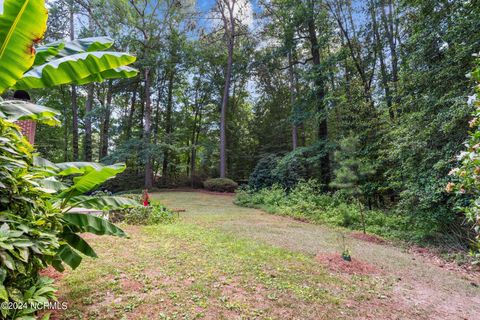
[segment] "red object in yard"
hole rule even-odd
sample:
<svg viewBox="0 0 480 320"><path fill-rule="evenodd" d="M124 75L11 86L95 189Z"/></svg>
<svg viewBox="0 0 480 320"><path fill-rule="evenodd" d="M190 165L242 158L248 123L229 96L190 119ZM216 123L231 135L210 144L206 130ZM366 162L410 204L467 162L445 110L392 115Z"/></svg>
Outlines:
<svg viewBox="0 0 480 320"><path fill-rule="evenodd" d="M142 198L143 202L143 204L145 207L149 206L150 202L150 197L148 193L148 189L144 189Z"/></svg>
<svg viewBox="0 0 480 320"><path fill-rule="evenodd" d="M34 145L35 138L36 126L36 122L31 120L18 120L20 121L15 121L15 124L19 126L21 129L22 134L26 137L30 144Z"/></svg>

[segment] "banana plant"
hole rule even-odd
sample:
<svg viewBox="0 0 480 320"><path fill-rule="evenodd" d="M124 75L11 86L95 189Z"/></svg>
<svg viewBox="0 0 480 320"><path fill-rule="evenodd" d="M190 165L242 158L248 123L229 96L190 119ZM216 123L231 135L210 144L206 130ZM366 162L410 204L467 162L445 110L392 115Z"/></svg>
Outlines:
<svg viewBox="0 0 480 320"><path fill-rule="evenodd" d="M134 201L117 197L91 197L84 195L126 168L123 164L108 166L92 163L71 163L53 164L47 160L33 157L34 150L12 122L19 120L29 119L52 125L58 124L55 110L22 101L6 101L0 98L0 200L2 207L0 218L0 301L47 301L53 299L55 290L46 279L41 277L38 272L50 264L62 272L65 263L74 269L80 264L83 255L96 257L95 252L79 233L88 232L101 235L127 236L124 231L102 218L80 212L79 208L106 210L139 205ZM136 60L130 54L107 51L114 42L107 38L90 38L73 41L62 41L35 48L44 35L48 15L44 0L2 0L0 4L3 10L0 14L0 94L11 88L28 89L54 86L64 84L82 84L109 79L131 77L137 74L136 70L127 66ZM20 313L1 307L0 319L35 319L36 309L23 309Z"/></svg>
<svg viewBox="0 0 480 320"><path fill-rule="evenodd" d="M100 82L108 79L127 78L136 76L138 71L128 66L137 59L133 56L127 53L107 51L113 44L113 40L105 37L88 38L71 41L61 41L34 48L42 39L45 31L48 16L44 0L3 0L3 13L0 17L0 66L8 66L8 72L0 72L0 94L9 88L20 89L46 88L66 84L76 84L81 85L93 82Z"/></svg>
<svg viewBox="0 0 480 320"><path fill-rule="evenodd" d="M107 180L112 178L125 170L125 164L104 165L88 162L75 162L54 164L43 159L36 158L35 163L45 171L45 178L36 180L38 187L48 191L51 195L50 201L53 207L58 209L62 212L63 230L59 237L62 243L52 265L61 272L64 268L62 262L74 269L80 264L82 257L79 253L92 257L97 257L96 253L85 240L80 237L78 233L88 232L98 235L110 235L122 237L127 237L125 232L107 220L97 216L80 212L80 209L93 209L99 211L115 210L127 207L141 206L138 202L131 199L115 196L87 196L83 194L94 190Z"/></svg>

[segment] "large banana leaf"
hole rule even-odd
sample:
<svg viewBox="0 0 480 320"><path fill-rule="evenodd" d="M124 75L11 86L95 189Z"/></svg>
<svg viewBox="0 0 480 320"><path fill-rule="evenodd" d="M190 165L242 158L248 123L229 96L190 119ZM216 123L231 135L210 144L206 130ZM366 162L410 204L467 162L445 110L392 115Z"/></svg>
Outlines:
<svg viewBox="0 0 480 320"><path fill-rule="evenodd" d="M56 193L63 190L67 189L67 186L61 182L53 178L48 178L44 179L41 179L34 181L38 183L40 188L45 192L50 193Z"/></svg>
<svg viewBox="0 0 480 320"><path fill-rule="evenodd" d="M110 210L115 210L127 207L131 207L140 206L140 203L132 199L126 198L119 196L101 196L97 197L93 196L78 196L74 197L69 200L69 206L79 208L94 209L103 211Z"/></svg>
<svg viewBox="0 0 480 320"><path fill-rule="evenodd" d="M65 240L71 247L88 256L95 258L97 258L97 255L93 249L83 238L78 235L74 233L66 233L61 235L61 238Z"/></svg>
<svg viewBox="0 0 480 320"><path fill-rule="evenodd" d="M73 178L74 184L69 188L64 191L57 196L61 199L66 199L65 203L69 203L69 198L81 195L92 190L96 188L102 184L107 180L114 177L125 170L125 164L116 164L109 166L104 166L99 170L94 170L87 173L81 176Z"/></svg>
<svg viewBox="0 0 480 320"><path fill-rule="evenodd" d="M84 174L91 171L96 170L100 170L105 166L101 164L93 162L66 162L62 163L58 163L54 164L54 165L57 170L57 174L61 176L66 176L74 174Z"/></svg>
<svg viewBox="0 0 480 320"><path fill-rule="evenodd" d="M42 38L46 29L46 23L48 15L44 0L2 0L3 8L3 13L0 17L0 64L1 68L0 77L0 94L17 82L28 69L32 66L35 56L35 51L32 46Z"/></svg>
<svg viewBox="0 0 480 320"><path fill-rule="evenodd" d="M36 52L35 59L33 65L34 66L40 65L44 63L49 59L58 55L60 51L64 48L65 44L66 43L58 42L54 42L56 43L51 43L44 46L41 46L36 48Z"/></svg>
<svg viewBox="0 0 480 320"><path fill-rule="evenodd" d="M68 265L73 269L76 269L82 261L82 257L74 250L68 245L65 244L60 247L59 250L58 254L62 260L64 262Z"/></svg>
<svg viewBox="0 0 480 320"><path fill-rule="evenodd" d="M98 235L110 235L122 237L127 237L126 233L121 229L116 226L103 218L92 215L80 213L66 213L63 215L63 219L70 224L75 226L79 228L81 232L87 232L92 233Z"/></svg>
<svg viewBox="0 0 480 320"><path fill-rule="evenodd" d="M123 66L121 67L112 69L99 73L90 75L89 77L80 80L75 83L79 85L82 85L94 82L101 82L107 79L123 79L135 77L138 73L138 70L128 66Z"/></svg>
<svg viewBox="0 0 480 320"><path fill-rule="evenodd" d="M35 166L46 168L57 168L55 164L52 162L44 158L36 156L33 157L33 162Z"/></svg>
<svg viewBox="0 0 480 320"><path fill-rule="evenodd" d="M89 52L85 53L80 53L51 61L36 67L24 74L23 78L19 80L15 86L16 89L22 89L43 88L56 86L64 84L83 84L87 83L84 79L91 77L93 75L100 74L95 80L104 80L99 78L103 72L133 63L136 59L135 57L126 53L114 52Z"/></svg>
<svg viewBox="0 0 480 320"><path fill-rule="evenodd" d="M36 49L36 54L34 66L40 65L55 58L61 58L80 53L106 50L112 46L114 42L110 37L91 37L89 38L84 38L71 41L58 41L41 46Z"/></svg>
<svg viewBox="0 0 480 320"><path fill-rule="evenodd" d="M1 117L10 121L23 120L34 120L45 124L52 125L58 125L61 123L54 117L60 113L53 109L31 103L26 101L16 100L0 100L0 117Z"/></svg>

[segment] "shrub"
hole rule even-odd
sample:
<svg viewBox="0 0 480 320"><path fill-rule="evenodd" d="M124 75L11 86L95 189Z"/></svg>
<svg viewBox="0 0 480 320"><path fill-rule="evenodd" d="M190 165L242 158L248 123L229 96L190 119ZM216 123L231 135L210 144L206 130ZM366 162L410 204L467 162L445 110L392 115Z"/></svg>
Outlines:
<svg viewBox="0 0 480 320"><path fill-rule="evenodd" d="M124 169L123 165L105 166L89 163L64 163L57 165L37 158L35 162L32 154L33 148L22 136L17 126L0 118L0 134L2 141L0 148L0 174L1 178L0 199L0 247L0 300L14 301L23 305L30 303L43 304L54 297L55 290L52 286L52 281L47 278L40 277L40 271L50 265L60 271L64 270L63 262L75 270L83 259L80 253L96 258L95 252L77 233L86 232L125 236L122 230L99 217L74 212L73 208L81 207L102 210L106 208L122 207L136 204L130 200L119 197L106 196L103 192L93 196L83 196L82 192L88 192L96 188L104 181ZM1 318L34 318L35 308L26 308L19 310L1 308ZM76 179L70 179L72 174L76 175Z"/></svg>
<svg viewBox="0 0 480 320"><path fill-rule="evenodd" d="M143 188L144 184L144 174L131 169L128 169L123 172L114 178L107 181L102 187L102 188L110 191L114 193L119 193L117 192L134 189L139 189Z"/></svg>
<svg viewBox="0 0 480 320"><path fill-rule="evenodd" d="M270 154L261 158L258 162L254 169L249 178L248 184L250 188L257 190L270 187L277 182L278 182L276 177L274 171L277 165L279 159L275 154Z"/></svg>
<svg viewBox="0 0 480 320"><path fill-rule="evenodd" d="M480 152L479 154L480 146L480 59L475 69L471 74L476 83L474 109L472 113L472 119L468 122L471 129L468 140L465 144L466 150L461 152L457 157L459 164L458 168L453 168L449 174L455 177L456 183L451 181L445 186L445 191L450 192L455 191L460 198L467 197L466 203L461 207L465 215L467 221L473 231L474 235L472 242L471 254L475 263L480 264Z"/></svg>
<svg viewBox="0 0 480 320"><path fill-rule="evenodd" d="M159 204L153 204L144 208L144 206L124 209L111 212L111 220L117 222L124 222L128 224L135 225L151 225L171 223L176 219L173 213L165 207Z"/></svg>
<svg viewBox="0 0 480 320"><path fill-rule="evenodd" d="M258 190L247 188L242 188L236 192L235 204L244 206L261 208L271 213L283 215L310 221L316 223L321 223L358 230L363 230L361 213L365 211L366 231L385 237L420 242L429 235L429 229L425 228L411 217L379 211L362 209L358 203L351 203L341 191L334 194L320 193L321 185L314 180L300 181L294 188L287 192L284 188L276 184L271 187Z"/></svg>
<svg viewBox="0 0 480 320"><path fill-rule="evenodd" d="M237 189L238 185L236 182L230 179L226 178L215 178L213 179L209 179L204 182L204 186L207 190L211 191L222 192L233 192Z"/></svg>
<svg viewBox="0 0 480 320"><path fill-rule="evenodd" d="M303 154L295 151L288 154L281 159L279 161L276 167L273 171L274 176L275 175L277 183L278 183L287 189L291 189L298 183L303 180L308 179L308 166L307 161Z"/></svg>

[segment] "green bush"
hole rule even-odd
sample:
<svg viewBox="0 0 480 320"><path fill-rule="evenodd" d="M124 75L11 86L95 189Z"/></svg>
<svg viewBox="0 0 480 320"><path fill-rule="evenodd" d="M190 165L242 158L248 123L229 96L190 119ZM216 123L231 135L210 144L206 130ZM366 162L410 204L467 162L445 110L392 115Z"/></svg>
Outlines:
<svg viewBox="0 0 480 320"><path fill-rule="evenodd" d="M248 183L249 187L253 189L257 190L270 187L277 182L277 178L274 172L278 162L279 158L274 154L270 154L261 158L258 162L253 171L250 175Z"/></svg>
<svg viewBox="0 0 480 320"><path fill-rule="evenodd" d="M33 167L32 147L22 136L17 126L0 118L0 134L2 141L0 148L0 247L0 301L7 301L11 300L22 303L45 302L53 298L55 289L51 287L52 282L40 277L39 272L53 262L60 244L57 234L61 231L60 210L51 207L46 200L49 195L39 188L35 187L36 183L33 179L33 171L29 168ZM0 312L3 319L13 317L13 311L19 317L35 313L26 309L21 311L2 308Z"/></svg>
<svg viewBox="0 0 480 320"><path fill-rule="evenodd" d="M250 188L242 188L237 191L235 201L236 205L261 208L271 213L288 216L316 223L322 223L361 231L363 227L361 216L362 209L365 213L366 227L367 232L390 238L420 242L430 235L429 229L416 222L412 217L372 210L365 211L358 203L349 203L346 196L341 192L333 194L320 193L321 185L314 180L301 181L292 189L288 191L277 184L271 187L258 190Z"/></svg>
<svg viewBox="0 0 480 320"><path fill-rule="evenodd" d="M134 189L139 189L143 188L144 184L144 173L135 171L136 170L128 169L123 172L119 174L114 178L107 181L102 186L102 188L109 191L114 193L118 193L122 191Z"/></svg>
<svg viewBox="0 0 480 320"><path fill-rule="evenodd" d="M173 222L175 219L174 213L169 210L165 207L159 204L153 204L146 207L142 206L141 207L129 208L112 212L111 213L111 220L117 222L124 222L128 224L135 225L148 225L165 224Z"/></svg>
<svg viewBox="0 0 480 320"><path fill-rule="evenodd" d="M236 182L230 179L226 178L216 178L212 179L209 179L204 182L204 188L210 191L221 192L233 192L237 189L238 185Z"/></svg>

